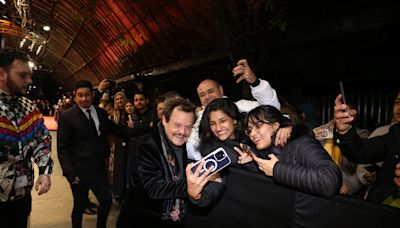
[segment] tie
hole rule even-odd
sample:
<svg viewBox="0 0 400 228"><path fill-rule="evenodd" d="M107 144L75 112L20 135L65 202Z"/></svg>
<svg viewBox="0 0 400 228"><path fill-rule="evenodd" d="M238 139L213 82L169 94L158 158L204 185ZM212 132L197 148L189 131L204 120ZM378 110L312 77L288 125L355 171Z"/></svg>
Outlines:
<svg viewBox="0 0 400 228"><path fill-rule="evenodd" d="M92 110L88 109L85 111L88 113L88 117L90 122L92 126L96 131L97 134L97 129L94 121L91 115L91 111Z"/></svg>

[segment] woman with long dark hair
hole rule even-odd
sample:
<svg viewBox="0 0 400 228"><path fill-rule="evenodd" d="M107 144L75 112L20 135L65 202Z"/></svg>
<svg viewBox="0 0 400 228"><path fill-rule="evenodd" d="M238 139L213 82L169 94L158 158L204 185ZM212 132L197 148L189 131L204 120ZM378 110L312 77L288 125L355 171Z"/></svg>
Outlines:
<svg viewBox="0 0 400 228"><path fill-rule="evenodd" d="M243 116L239 111L235 103L226 98L220 98L212 101L205 109L200 123L199 132L200 139L199 150L204 157L216 149L221 147L225 150L231 161L231 165L238 166L243 166L248 169L257 170L257 167L252 163L242 165L238 164L238 160L239 154L235 151L234 147L240 147L240 143L246 141L244 131ZM224 170L218 173L208 176L209 170L198 177L198 172L192 173L190 170L193 164L189 164L186 170L188 191L191 200L196 204L203 207L208 205L215 201L225 191L224 177ZM203 163L198 167L201 169Z"/></svg>

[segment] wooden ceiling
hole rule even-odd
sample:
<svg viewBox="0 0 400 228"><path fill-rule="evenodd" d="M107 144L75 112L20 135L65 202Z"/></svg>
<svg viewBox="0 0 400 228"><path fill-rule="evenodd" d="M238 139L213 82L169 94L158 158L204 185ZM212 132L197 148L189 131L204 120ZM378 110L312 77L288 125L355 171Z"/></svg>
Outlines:
<svg viewBox="0 0 400 228"><path fill-rule="evenodd" d="M26 25L24 29L13 27L20 33L5 34L5 46L19 46L22 39L27 39L21 48L26 50L35 42L31 52L39 71L51 73L57 81L67 86L78 80L85 78L96 84L103 79L114 79L125 80L143 76L154 75L216 59L224 55L230 47L230 36L236 34L240 29L236 14L235 1L224 0L220 1L208 0L198 0L194 1L182 0L84 0L31 0L25 2L29 5ZM44 25L50 26L50 31L46 32L42 29ZM11 1L7 1L8 8L13 8ZM15 11L11 17L20 17ZM35 55L40 45L40 52Z"/></svg>
<svg viewBox="0 0 400 228"><path fill-rule="evenodd" d="M376 34L385 38L381 43L385 43L386 37L391 38L397 29L391 29L389 34L385 29L399 24L399 1L379 0L312 0L298 1L276 0L79 0L5 0L6 4L0 4L0 26L1 46L11 46L18 47L29 52L37 65L37 74L46 75L54 79L68 91L76 80L87 79L96 85L103 79L116 80L120 82L154 76L187 68L231 56L230 53L248 49L261 53L256 67L268 71L269 79L274 81L274 71L280 70L276 74L276 81L280 83L283 73L291 69L295 71L287 74L303 80L298 68L292 66L302 58L292 52L310 53L310 45L316 50L322 49L314 46L322 42L333 44L334 50L348 46L350 54L343 55L344 51L337 55L337 61L348 62L355 66L359 57L354 58L350 53L367 53L376 42ZM14 2L24 3L26 7L26 21L16 10ZM299 63L299 67L308 66L315 68L322 64L310 64L309 58L304 58L304 63ZM361 41L348 42L347 35ZM51 26L47 32L42 29L44 25ZM195 77L189 74L184 77Z"/></svg>

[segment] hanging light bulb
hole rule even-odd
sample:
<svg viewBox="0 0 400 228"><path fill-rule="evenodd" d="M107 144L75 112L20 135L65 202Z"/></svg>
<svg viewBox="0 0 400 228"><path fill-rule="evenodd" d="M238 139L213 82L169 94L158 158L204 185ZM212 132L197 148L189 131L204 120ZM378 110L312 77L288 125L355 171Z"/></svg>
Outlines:
<svg viewBox="0 0 400 228"><path fill-rule="evenodd" d="M41 51L42 45L39 45L38 49L37 47L36 55L39 55L40 51Z"/></svg>
<svg viewBox="0 0 400 228"><path fill-rule="evenodd" d="M23 47L26 40L24 37L23 41L22 39L20 43L20 48L22 48Z"/></svg>
<svg viewBox="0 0 400 228"><path fill-rule="evenodd" d="M35 44L34 40L32 43L28 48L31 52L32 51L35 45Z"/></svg>

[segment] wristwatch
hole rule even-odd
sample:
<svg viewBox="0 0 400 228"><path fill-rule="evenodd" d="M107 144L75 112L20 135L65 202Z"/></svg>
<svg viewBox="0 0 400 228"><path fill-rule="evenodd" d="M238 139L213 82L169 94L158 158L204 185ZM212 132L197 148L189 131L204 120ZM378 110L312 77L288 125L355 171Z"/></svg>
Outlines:
<svg viewBox="0 0 400 228"><path fill-rule="evenodd" d="M260 81L257 77L256 81L251 84L252 87L257 87L260 83Z"/></svg>

